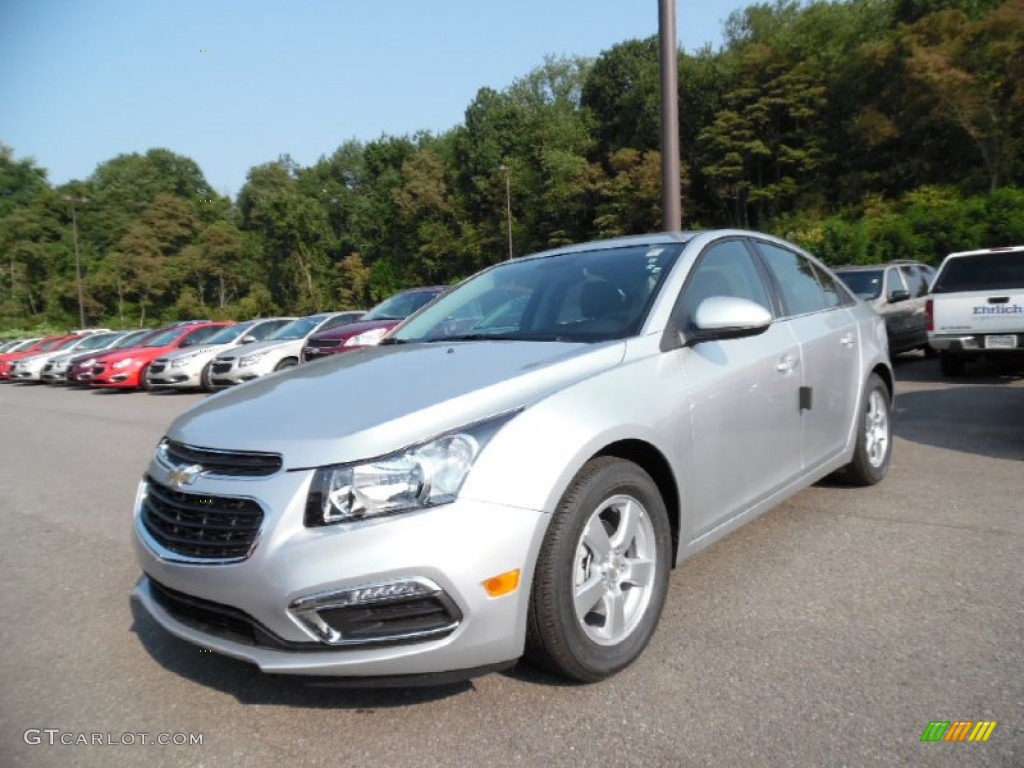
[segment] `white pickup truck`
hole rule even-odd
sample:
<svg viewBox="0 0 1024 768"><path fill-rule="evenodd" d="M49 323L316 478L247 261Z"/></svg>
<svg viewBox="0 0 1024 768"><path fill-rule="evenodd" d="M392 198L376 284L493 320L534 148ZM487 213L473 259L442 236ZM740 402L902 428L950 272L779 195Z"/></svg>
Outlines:
<svg viewBox="0 0 1024 768"><path fill-rule="evenodd" d="M927 327L930 346L938 352L942 373L950 377L963 374L966 362L983 356L1024 355L1024 245L948 254L941 265L931 287L930 295L926 303Z"/></svg>

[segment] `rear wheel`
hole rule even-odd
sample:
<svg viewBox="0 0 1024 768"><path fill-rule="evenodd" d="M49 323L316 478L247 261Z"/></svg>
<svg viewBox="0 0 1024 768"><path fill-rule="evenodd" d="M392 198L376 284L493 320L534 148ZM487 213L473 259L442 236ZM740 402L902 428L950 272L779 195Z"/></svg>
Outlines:
<svg viewBox="0 0 1024 768"><path fill-rule="evenodd" d="M612 457L601 457L586 464L567 490L553 516L539 554L528 613L526 655L531 660L550 671L584 683L604 679L632 663L646 647L658 622L666 595L671 556L671 537L666 508L656 484L642 468L631 462Z"/></svg>
<svg viewBox="0 0 1024 768"><path fill-rule="evenodd" d="M939 353L939 362L941 371L945 376L952 377L963 375L965 368L965 360L960 356L954 355L947 352Z"/></svg>
<svg viewBox="0 0 1024 768"><path fill-rule="evenodd" d="M298 364L297 358L285 358L276 365L274 369L275 371L279 371L294 367Z"/></svg>
<svg viewBox="0 0 1024 768"><path fill-rule="evenodd" d="M891 458L892 444L891 396L885 384L877 374L872 374L868 380L860 410L857 443L853 459L843 470L841 474L842 478L851 484L865 486L874 484L882 480L887 473Z"/></svg>

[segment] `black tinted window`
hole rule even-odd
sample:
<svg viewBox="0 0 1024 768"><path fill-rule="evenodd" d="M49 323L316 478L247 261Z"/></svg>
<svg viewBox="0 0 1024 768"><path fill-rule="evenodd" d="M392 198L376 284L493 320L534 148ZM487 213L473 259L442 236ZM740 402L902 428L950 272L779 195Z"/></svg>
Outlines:
<svg viewBox="0 0 1024 768"><path fill-rule="evenodd" d="M712 296L721 296L743 298L757 303L771 311L771 305L768 294L751 254L741 240L731 240L711 245L705 250L693 272L688 278L681 299L680 315L687 328L692 320L693 315L701 301Z"/></svg>
<svg viewBox="0 0 1024 768"><path fill-rule="evenodd" d="M928 286L927 281L922 271L919 267L912 265L905 265L900 267L902 273L908 289L912 298L921 297L927 294L928 290Z"/></svg>
<svg viewBox="0 0 1024 768"><path fill-rule="evenodd" d="M816 277L815 270L810 261L797 253L770 243L758 242L758 247L765 259L766 264L778 282L785 308L786 315L791 316L819 311L836 306L835 298L830 298Z"/></svg>
<svg viewBox="0 0 1024 768"><path fill-rule="evenodd" d="M932 290L933 293L973 290L999 290L1024 288L1024 251L981 254L950 259L942 269Z"/></svg>

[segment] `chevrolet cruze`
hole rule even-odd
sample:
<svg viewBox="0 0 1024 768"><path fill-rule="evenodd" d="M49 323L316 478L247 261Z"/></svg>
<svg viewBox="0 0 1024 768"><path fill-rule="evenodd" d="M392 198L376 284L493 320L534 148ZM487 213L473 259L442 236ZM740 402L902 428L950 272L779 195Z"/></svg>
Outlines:
<svg viewBox="0 0 1024 768"><path fill-rule="evenodd" d="M396 328L382 344L276 374L193 405L168 428L137 491L134 519L136 548L143 574L133 594L161 626L198 646L253 663L265 672L436 681L503 668L523 656L574 681L593 681L612 675L638 657L655 631L667 593L669 571L679 562L824 476L839 473L853 484L874 484L885 476L891 459L893 383L883 320L810 255L785 241L753 232L729 230L634 237L565 248L498 264L465 281Z"/></svg>

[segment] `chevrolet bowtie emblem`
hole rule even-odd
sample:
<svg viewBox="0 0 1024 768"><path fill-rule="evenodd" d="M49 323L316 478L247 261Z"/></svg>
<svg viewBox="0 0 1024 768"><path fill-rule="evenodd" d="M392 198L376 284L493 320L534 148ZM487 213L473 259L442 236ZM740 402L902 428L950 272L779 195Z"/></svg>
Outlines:
<svg viewBox="0 0 1024 768"><path fill-rule="evenodd" d="M168 477L170 484L179 489L186 485L191 485L203 470L202 466L197 464L185 466L179 466L169 472Z"/></svg>

